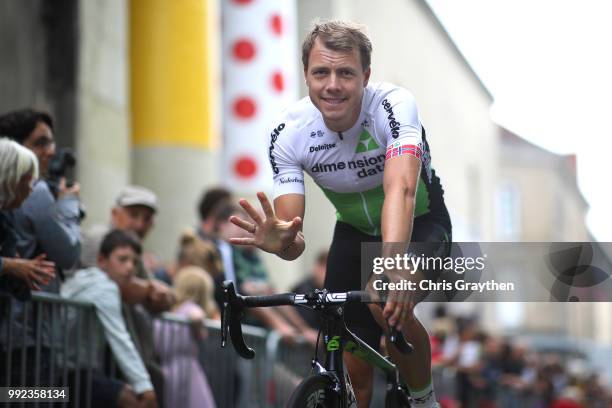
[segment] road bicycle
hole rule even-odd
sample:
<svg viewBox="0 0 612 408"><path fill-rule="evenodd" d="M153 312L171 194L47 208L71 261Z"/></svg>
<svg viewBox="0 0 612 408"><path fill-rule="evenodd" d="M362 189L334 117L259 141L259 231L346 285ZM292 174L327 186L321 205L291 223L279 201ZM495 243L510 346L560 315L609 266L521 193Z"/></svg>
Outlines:
<svg viewBox="0 0 612 408"><path fill-rule="evenodd" d="M292 305L310 308L316 311L320 317L321 325L313 359L311 374L302 381L291 395L287 407L296 408L334 408L357 407L356 398L342 356L344 351L350 352L371 365L379 368L386 374L387 388L385 403L386 408L402 408L411 406L411 401L407 387L401 383L398 368L388 358L383 356L368 345L349 330L344 321L344 306L349 303L363 302L370 303L381 303L371 299L369 293L361 291L331 293L324 289L305 294L287 293L262 296L244 296L237 293L231 280L223 283L225 300L223 304L221 328L221 346L226 347L228 331L234 349L242 358L253 359L256 353L246 344L242 333L241 322L246 308ZM401 353L410 353L413 349L412 345L406 342L401 332L391 327L389 339ZM318 346L321 336L324 344L324 356L320 360L318 354Z"/></svg>

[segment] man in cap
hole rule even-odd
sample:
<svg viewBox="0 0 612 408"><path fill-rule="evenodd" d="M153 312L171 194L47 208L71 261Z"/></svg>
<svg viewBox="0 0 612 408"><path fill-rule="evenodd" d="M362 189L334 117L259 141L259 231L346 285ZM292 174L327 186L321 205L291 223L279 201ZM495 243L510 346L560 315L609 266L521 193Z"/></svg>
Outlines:
<svg viewBox="0 0 612 408"><path fill-rule="evenodd" d="M138 260L135 275L126 283L119 286L123 301L124 315L128 329L141 355L152 380L159 404L163 403L163 375L155 354L153 342L151 314L156 314L170 309L175 302L175 297L171 289L161 281L155 279L144 263L142 258ZM85 268L95 266L101 242L104 236L112 229L124 230L133 232L142 243L154 225L154 219L158 209L156 194L142 186L132 186L123 187L117 196L114 206L111 211L110 225L100 225L92 227L83 237L80 267Z"/></svg>

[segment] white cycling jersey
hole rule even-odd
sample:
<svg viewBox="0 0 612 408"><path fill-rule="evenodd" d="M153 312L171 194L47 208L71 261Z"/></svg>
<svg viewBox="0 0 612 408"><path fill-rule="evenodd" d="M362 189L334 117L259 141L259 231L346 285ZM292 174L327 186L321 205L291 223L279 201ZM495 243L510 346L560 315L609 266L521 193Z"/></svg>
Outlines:
<svg viewBox="0 0 612 408"><path fill-rule="evenodd" d="M421 175L417 190L415 218L432 212L447 216L442 196L443 192L438 179L432 169L429 149L414 98L408 90L386 83L373 83L365 88L359 119L352 128L344 132L336 132L327 128L321 115L308 96L293 104L282 113L271 133L269 156L274 178L274 198L289 193L304 194L304 170L308 173L321 188L336 208L338 220L345 222L370 235L381 235L380 222L384 194L382 184L385 161L401 155L409 154L422 160Z"/></svg>

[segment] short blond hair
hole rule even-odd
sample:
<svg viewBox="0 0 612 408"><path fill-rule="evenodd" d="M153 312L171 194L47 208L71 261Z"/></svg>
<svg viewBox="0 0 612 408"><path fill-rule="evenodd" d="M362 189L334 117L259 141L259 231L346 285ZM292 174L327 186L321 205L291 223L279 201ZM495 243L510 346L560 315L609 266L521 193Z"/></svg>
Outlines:
<svg viewBox="0 0 612 408"><path fill-rule="evenodd" d="M309 56L317 38L320 38L326 48L336 51L350 52L356 48L358 49L362 66L364 72L370 68L371 61L372 45L370 40L365 31L365 26L351 22L339 20L333 20L322 22L314 22L312 30L306 36L302 45L302 60L304 71L308 69Z"/></svg>
<svg viewBox="0 0 612 408"><path fill-rule="evenodd" d="M218 313L218 309L214 299L214 282L210 275L202 268L195 266L188 266L180 269L173 283L177 299L177 304L181 304L186 301L191 301L199 306L204 310L206 317L210 318Z"/></svg>

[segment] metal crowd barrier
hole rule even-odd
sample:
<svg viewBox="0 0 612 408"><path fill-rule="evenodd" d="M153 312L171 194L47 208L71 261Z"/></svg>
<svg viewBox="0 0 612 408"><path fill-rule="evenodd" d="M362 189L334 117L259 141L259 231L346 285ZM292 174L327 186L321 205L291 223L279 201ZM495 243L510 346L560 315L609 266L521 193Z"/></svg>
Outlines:
<svg viewBox="0 0 612 408"><path fill-rule="evenodd" d="M83 401L79 406L89 407L91 398L91 374L96 362L97 357L91 348L91 339L92 327L96 318L94 307L90 304L63 299L53 294L35 293L30 301L24 302L17 301L6 295L0 293L0 386L7 387L42 386L70 387L70 401ZM59 406L69 406L67 401ZM40 403L34 403L35 408Z"/></svg>
<svg viewBox="0 0 612 408"><path fill-rule="evenodd" d="M307 344L286 344L277 333L252 326L242 325L246 342L257 351L254 360L245 360L238 357L232 347L220 348L220 326L218 321L205 320L207 335L202 341L194 341L193 332L196 328L189 320L166 314L154 320L155 343L166 380L164 400L159 406L184 406L195 369L200 368L193 364L199 364L208 382L217 408L252 407L276 408L285 406L291 394L300 381L309 374L314 350ZM70 406L90 407L92 392L92 374L96 369L114 379L119 376L116 362L107 355L99 355L92 342L93 324L99 324L93 304L68 300L53 294L36 292L29 302L20 302L0 294L0 386L70 386ZM496 407L507 408L536 406L534 397L500 388L497 394ZM452 399L455 397L453 369L439 367L434 369L433 376L437 395ZM375 377L375 390L372 408L384 402L385 379L378 373ZM36 403L27 406L40 406Z"/></svg>

